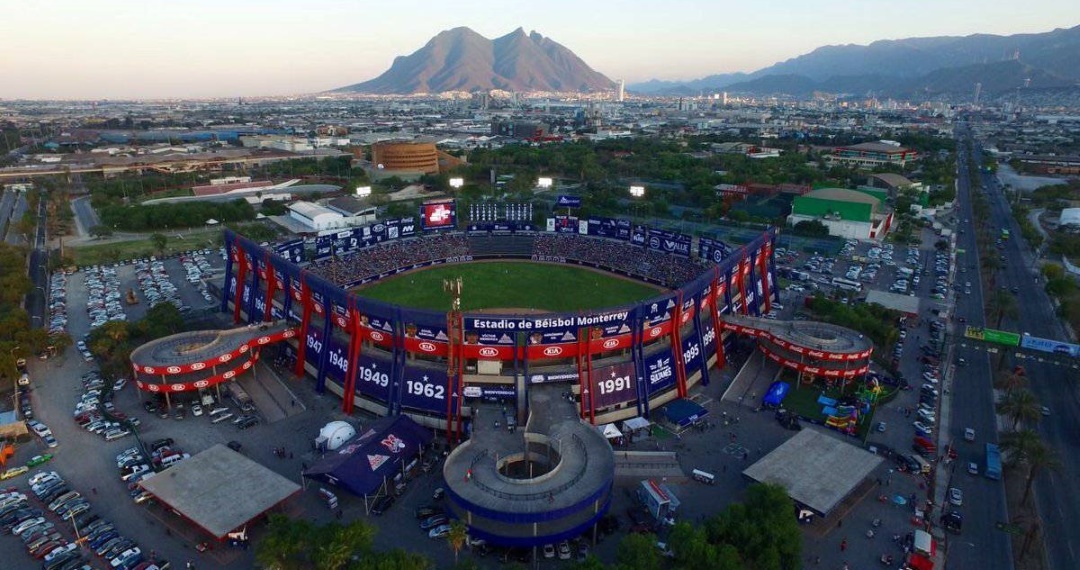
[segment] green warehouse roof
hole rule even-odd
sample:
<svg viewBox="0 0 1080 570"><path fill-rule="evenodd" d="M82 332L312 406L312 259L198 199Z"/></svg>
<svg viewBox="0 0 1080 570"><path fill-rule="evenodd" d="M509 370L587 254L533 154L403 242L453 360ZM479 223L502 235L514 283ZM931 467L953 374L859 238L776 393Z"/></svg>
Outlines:
<svg viewBox="0 0 1080 570"><path fill-rule="evenodd" d="M794 199L792 213L817 217L829 216L839 214L841 219L847 220L868 222L872 219L872 215L880 209L881 204L880 200L866 193L842 188L825 188L816 190Z"/></svg>

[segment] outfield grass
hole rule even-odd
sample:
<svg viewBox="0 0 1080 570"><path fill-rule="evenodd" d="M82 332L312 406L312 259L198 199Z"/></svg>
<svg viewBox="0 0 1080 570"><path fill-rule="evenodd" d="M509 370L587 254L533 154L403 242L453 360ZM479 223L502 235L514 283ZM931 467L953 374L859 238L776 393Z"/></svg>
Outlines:
<svg viewBox="0 0 1080 570"><path fill-rule="evenodd" d="M463 282L462 309L467 311L495 308L533 309L547 311L572 311L621 305L654 297L660 293L658 289L644 284L577 267L523 262L480 262L468 264L440 266L401 275L360 288L358 292L362 296L406 306L428 309L444 310L449 308L450 298L443 290L443 280L460 276Z"/></svg>

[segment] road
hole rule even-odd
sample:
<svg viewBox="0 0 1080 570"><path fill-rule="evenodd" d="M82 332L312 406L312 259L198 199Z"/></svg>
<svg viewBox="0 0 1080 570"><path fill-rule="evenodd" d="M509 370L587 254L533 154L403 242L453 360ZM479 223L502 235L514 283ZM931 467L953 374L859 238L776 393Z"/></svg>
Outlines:
<svg viewBox="0 0 1080 570"><path fill-rule="evenodd" d="M1080 399L1077 392L1076 373L1065 367L1033 360L1023 360L1030 388L1051 413L1036 426L1045 442L1059 453L1061 468L1053 472L1045 472L1036 479L1034 493L1046 539L1046 546L1051 568L1062 570L1075 567L1075 562L1080 556L1080 526L1080 476L1080 444L1075 436L1076 418L1080 416ZM1034 283L1036 257L1020 235L1020 228L1014 219L1000 186L992 173L980 173L981 183L986 186L991 208L991 222L995 228L1008 228L1013 238L1005 242L1003 269L998 272L998 286L1019 289L1017 319L1006 319L1002 324L1002 329L1029 333L1034 336L1062 340L1070 338L1061 320L1056 316L1050 299L1041 285ZM976 162L981 164L980 148L972 151Z"/></svg>
<svg viewBox="0 0 1080 570"><path fill-rule="evenodd" d="M950 540L947 559L949 568L997 568L1011 566L1011 545L1004 534L994 528L994 523L1007 520L1004 487L1001 481L993 481L982 476L972 477L967 474L967 463L973 461L979 465L980 473L985 466L985 443L996 443L998 439L991 368L996 364L996 356L968 345L965 349L957 344L956 357L967 360L968 366L956 366L952 387L952 406L949 433L959 452L958 460L951 464L950 486L959 487L964 493L964 505L960 510L964 516L963 534ZM964 287L964 294L958 294L954 317L954 334L961 335L964 325L958 322L961 317L971 326L984 326L984 293L979 275L979 262L972 206L972 189L965 156L962 151L959 155L958 198L960 203L957 247L965 252L957 255L956 282ZM964 443L963 432L968 426L976 430L975 443ZM957 142L959 149L966 149L970 145L963 140ZM969 281L971 294L966 292Z"/></svg>
<svg viewBox="0 0 1080 570"><path fill-rule="evenodd" d="M19 245L25 241L23 236L17 233L15 226L18 221L21 220L28 207L25 193L20 192L15 196L13 209L10 216L7 226L6 242L13 245Z"/></svg>
<svg viewBox="0 0 1080 570"><path fill-rule="evenodd" d="M49 288L48 283L48 251L46 237L46 201L43 197L39 202L35 235L29 257L28 273L34 288L27 294L25 307L31 318L31 324L33 328L47 327L47 300L46 296Z"/></svg>
<svg viewBox="0 0 1080 570"><path fill-rule="evenodd" d="M0 191L0 231L5 231L11 222L11 214L13 210L16 199L18 193L11 191Z"/></svg>

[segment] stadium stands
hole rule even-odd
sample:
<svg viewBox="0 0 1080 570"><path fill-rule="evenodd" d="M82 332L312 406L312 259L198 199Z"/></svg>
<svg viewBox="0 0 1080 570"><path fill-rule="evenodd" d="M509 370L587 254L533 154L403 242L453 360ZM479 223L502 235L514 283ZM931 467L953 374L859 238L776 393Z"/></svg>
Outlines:
<svg viewBox="0 0 1080 570"><path fill-rule="evenodd" d="M588 237L572 234L539 234L535 241L535 255L547 258L556 257L609 267L618 271L658 281L669 287L677 287L693 279L703 271L704 266L690 259L673 256L663 252L630 245L630 243L602 238Z"/></svg>
<svg viewBox="0 0 1080 570"><path fill-rule="evenodd" d="M473 256L501 256L527 258L534 254L534 236L530 234L520 234L518 235L473 235L469 237L469 246Z"/></svg>

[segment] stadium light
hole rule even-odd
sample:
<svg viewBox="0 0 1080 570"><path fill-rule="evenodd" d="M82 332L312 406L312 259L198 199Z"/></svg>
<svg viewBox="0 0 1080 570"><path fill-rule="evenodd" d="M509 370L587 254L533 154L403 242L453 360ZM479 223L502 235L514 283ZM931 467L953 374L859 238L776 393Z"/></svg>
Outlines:
<svg viewBox="0 0 1080 570"><path fill-rule="evenodd" d="M643 197L645 193L645 187L638 185L633 185L629 187L629 191L630 195L637 198Z"/></svg>
<svg viewBox="0 0 1080 570"><path fill-rule="evenodd" d="M459 177L449 178L449 184L452 188L456 189L460 189L464 184L463 178Z"/></svg>
<svg viewBox="0 0 1080 570"><path fill-rule="evenodd" d="M356 189L356 195L360 197L366 197L370 195L372 191L372 186L358 186Z"/></svg>
<svg viewBox="0 0 1080 570"><path fill-rule="evenodd" d="M537 181L537 186L541 188L546 188L544 189L550 188L553 184L553 179L550 177L540 177Z"/></svg>

